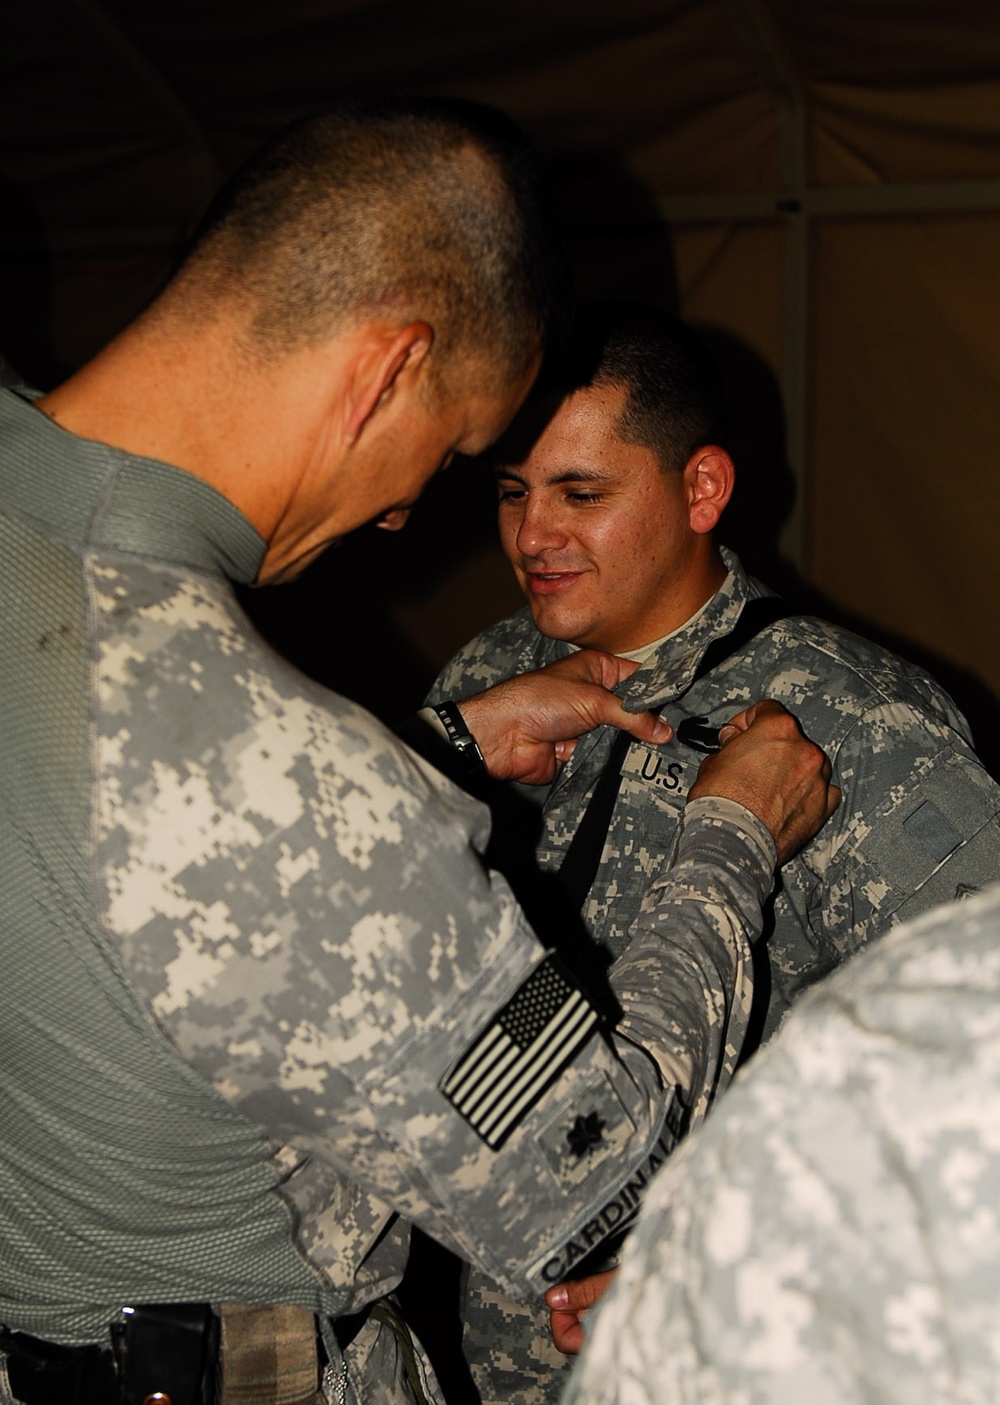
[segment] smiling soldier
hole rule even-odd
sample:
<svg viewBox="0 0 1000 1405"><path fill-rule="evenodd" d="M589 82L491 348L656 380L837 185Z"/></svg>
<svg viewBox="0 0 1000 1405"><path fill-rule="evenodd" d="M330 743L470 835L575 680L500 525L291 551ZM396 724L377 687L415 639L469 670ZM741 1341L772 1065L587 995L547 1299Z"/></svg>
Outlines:
<svg viewBox="0 0 1000 1405"><path fill-rule="evenodd" d="M714 369L700 341L676 319L636 304L602 304L582 312L555 388L537 395L491 456L498 472L500 538L529 606L487 630L462 650L438 678L429 700L456 699L589 646L639 661L641 666L618 691L626 709L656 710L675 727L675 739L661 746L616 740L611 727L584 738L550 788L520 787L542 809L536 857L543 871L559 872L589 931L611 959L623 954L649 878L673 850L688 790L727 717L759 696L780 699L830 757L845 800L832 822L783 871L755 958L753 1025L767 1038L800 992L897 922L987 884L1000 872L1000 791L975 757L967 724L950 699L926 674L878 646L831 624L796 614L747 573L712 536L733 489L735 467L724 447ZM557 1399L563 1378L541 1310L533 1320L474 1275L466 1308L466 1351L484 1400L527 1405ZM621 772L614 809L584 825L591 864L581 860L581 822L597 787L611 796ZM713 1094L724 1088L746 1044L722 1067ZM677 1030L678 1041L698 1048L705 1030ZM711 1102L711 1090L692 1111L696 1121Z"/></svg>

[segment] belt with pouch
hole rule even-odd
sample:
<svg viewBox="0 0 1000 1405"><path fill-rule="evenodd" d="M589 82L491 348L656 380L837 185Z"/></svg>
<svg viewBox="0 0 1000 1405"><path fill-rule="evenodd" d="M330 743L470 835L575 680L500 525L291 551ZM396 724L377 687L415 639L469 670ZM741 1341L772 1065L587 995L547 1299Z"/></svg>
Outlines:
<svg viewBox="0 0 1000 1405"><path fill-rule="evenodd" d="M108 1344L64 1345L37 1338L29 1334L0 1328L0 1348L6 1355L7 1378L14 1398L25 1405L135 1405L215 1405L218 1346L218 1319L207 1304L171 1304L127 1308L111 1326Z"/></svg>
<svg viewBox="0 0 1000 1405"><path fill-rule="evenodd" d="M319 1392L319 1372L330 1363L315 1316L308 1309L285 1305L223 1305L217 1314L208 1304L170 1304L127 1307L110 1327L108 1344L62 1345L0 1326L0 1350L6 1357L7 1378L14 1398L22 1405L311 1405L324 1399ZM386 1299L328 1323L338 1348L345 1352L371 1316L395 1332L416 1401L424 1400L410 1334L394 1305Z"/></svg>
<svg viewBox="0 0 1000 1405"><path fill-rule="evenodd" d="M110 1327L108 1342L69 1347L0 1327L0 1349L6 1356L7 1376L12 1394L21 1405L310 1405L322 1399L318 1392L320 1370L327 1360L314 1314L307 1308L284 1305L223 1304L216 1313L208 1304L171 1304L127 1307ZM345 1336L361 1328L364 1313L356 1327L350 1318Z"/></svg>

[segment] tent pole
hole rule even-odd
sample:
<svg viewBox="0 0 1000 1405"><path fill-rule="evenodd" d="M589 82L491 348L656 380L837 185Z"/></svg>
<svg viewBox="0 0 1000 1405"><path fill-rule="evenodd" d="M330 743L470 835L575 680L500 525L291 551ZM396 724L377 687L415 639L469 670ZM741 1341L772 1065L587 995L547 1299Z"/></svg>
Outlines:
<svg viewBox="0 0 1000 1405"><path fill-rule="evenodd" d="M786 417L786 452L796 486L795 502L781 539L782 551L802 574L809 574L809 479L807 467L808 407L810 243L806 141L806 106L803 86L772 19L765 0L728 0L737 27L749 46L761 76L772 92L777 108L780 193L774 207L783 224L780 377Z"/></svg>

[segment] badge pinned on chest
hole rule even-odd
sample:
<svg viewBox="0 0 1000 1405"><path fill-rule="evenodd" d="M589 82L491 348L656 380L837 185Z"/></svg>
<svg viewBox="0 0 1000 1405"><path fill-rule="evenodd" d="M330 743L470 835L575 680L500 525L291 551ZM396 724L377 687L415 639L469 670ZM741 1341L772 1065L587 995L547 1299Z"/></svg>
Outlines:
<svg viewBox="0 0 1000 1405"><path fill-rule="evenodd" d="M675 736L677 742L702 754L711 754L720 750L719 729L711 723L708 717L707 716L685 717L677 726Z"/></svg>

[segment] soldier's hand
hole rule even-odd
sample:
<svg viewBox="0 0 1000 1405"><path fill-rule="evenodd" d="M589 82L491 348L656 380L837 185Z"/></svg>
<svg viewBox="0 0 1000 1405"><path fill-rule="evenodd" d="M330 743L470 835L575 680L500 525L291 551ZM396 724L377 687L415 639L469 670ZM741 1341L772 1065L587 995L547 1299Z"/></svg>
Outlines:
<svg viewBox="0 0 1000 1405"><path fill-rule="evenodd" d="M559 1284L548 1290L545 1297L550 1310L550 1330L556 1349L568 1355L576 1355L584 1343L584 1331L582 1320L586 1312L603 1297L618 1270L610 1270Z"/></svg>
<svg viewBox="0 0 1000 1405"><path fill-rule="evenodd" d="M796 719L774 700L762 700L735 717L718 734L723 749L704 760L687 799L713 795L723 796L743 804L760 818L773 835L781 864L811 839L840 803L841 791L830 783L831 765L824 752L804 736Z"/></svg>
<svg viewBox="0 0 1000 1405"><path fill-rule="evenodd" d="M624 680L639 666L635 663L593 650L583 650L535 672L518 675L481 693L458 701L462 715L483 754L488 769L493 778L543 784L553 780L559 763L570 755L579 737L600 724L609 724L622 728L642 741L657 744L669 741L673 733L669 725L648 712L626 714L617 698L608 690Z"/></svg>

